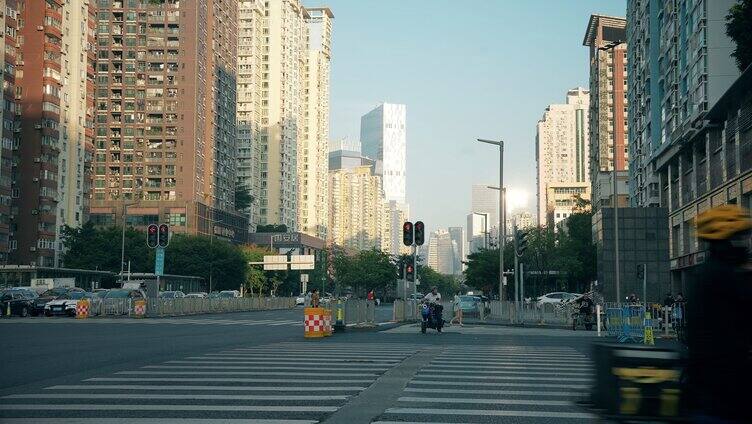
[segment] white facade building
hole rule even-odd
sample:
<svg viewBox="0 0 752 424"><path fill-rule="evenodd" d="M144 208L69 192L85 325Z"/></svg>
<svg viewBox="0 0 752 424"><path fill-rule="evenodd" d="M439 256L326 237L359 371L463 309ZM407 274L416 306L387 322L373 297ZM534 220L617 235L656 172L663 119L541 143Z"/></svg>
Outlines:
<svg viewBox="0 0 752 424"><path fill-rule="evenodd" d="M406 203L406 106L402 104L383 103L363 116L361 120L361 139L363 155L376 161L376 173L383 176L384 190L387 200L393 200L402 203Z"/></svg>
<svg viewBox="0 0 752 424"><path fill-rule="evenodd" d="M553 104L546 108L542 118L537 124L536 149L537 181L537 213L539 225L545 225L548 201L546 197L548 185L552 183L581 182L589 182L589 126L588 122L589 92L583 88L576 88L568 91L566 104Z"/></svg>
<svg viewBox="0 0 752 424"><path fill-rule="evenodd" d="M483 214L488 214L488 226L490 227L498 224L499 220L499 196L498 191L487 187L492 184L478 184L472 186L471 199L471 212Z"/></svg>

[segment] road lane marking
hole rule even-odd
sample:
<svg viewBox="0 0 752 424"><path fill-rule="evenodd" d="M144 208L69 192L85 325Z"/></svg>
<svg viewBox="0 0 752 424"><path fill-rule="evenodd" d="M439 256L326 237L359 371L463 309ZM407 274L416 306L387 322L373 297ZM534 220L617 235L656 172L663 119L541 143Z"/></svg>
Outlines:
<svg viewBox="0 0 752 424"><path fill-rule="evenodd" d="M483 374L487 375L490 374L506 374L529 375L541 375L548 376L552 375L561 376L582 376L584 372L561 372L555 369L548 371L513 370L501 370L497 369L493 370L486 369L478 370L473 370L451 369L450 370L440 369L430 366L421 369L421 372L436 374L444 374L448 377L452 377L456 374L462 375Z"/></svg>
<svg viewBox="0 0 752 424"><path fill-rule="evenodd" d="M553 397L578 397L583 395L575 392L551 391L540 391L518 390L490 390L468 389L443 389L421 388L405 387L404 392L425 393L450 394L466 394L483 395L506 396L535 396L544 397L548 396Z"/></svg>
<svg viewBox="0 0 752 424"><path fill-rule="evenodd" d="M217 378L175 378L167 377L163 378L151 377L135 377L131 378L125 377L94 377L83 381L98 381L121 382L142 382L146 381L161 382L230 382L253 383L302 383L309 384L313 381L309 379L284 379L286 380L272 379L240 378L231 378L227 377ZM342 379L332 380L326 379L318 381L316 383L339 384L357 384L361 383L370 384L375 380L372 379L358 379L354 380L348 379Z"/></svg>
<svg viewBox="0 0 752 424"><path fill-rule="evenodd" d="M449 386L467 386L492 387L517 387L540 388L574 389L589 389L590 385L572 384L540 383L520 383L498 382L491 383L487 382L471 382L431 380L413 380L408 384L413 385Z"/></svg>
<svg viewBox="0 0 752 424"><path fill-rule="evenodd" d="M501 410L485 410L457 409L427 408L389 408L384 412L388 414L433 415L486 416L524 417L568 419L597 419L596 415L585 413L560 412L544 411L523 411Z"/></svg>
<svg viewBox="0 0 752 424"><path fill-rule="evenodd" d="M320 373L314 372L277 372L255 371L210 371L206 372L202 371L158 371L122 371L114 373L117 375L202 375L248 375L271 376L322 377L371 377L376 378L379 374L371 373L330 373L324 372Z"/></svg>
<svg viewBox="0 0 752 424"><path fill-rule="evenodd" d="M206 370L247 370L258 369L283 371L284 370L298 370L305 371L309 370L322 371L339 371L345 368L354 368L365 371L384 371L390 369L390 367L368 365L364 364L343 364L336 367L323 367L317 363L313 366L309 365L303 366L270 366L264 364L241 366L215 365L149 365L141 367L143 369L183 369Z"/></svg>
<svg viewBox="0 0 752 424"><path fill-rule="evenodd" d="M531 366L520 365L516 364L500 365L504 363L499 363L492 365L470 365L448 364L441 363L437 364L432 363L428 366L432 368L453 369L464 369L462 370L471 369L517 369L521 370L525 369L536 370L540 370L541 366L537 365ZM563 367L565 369L581 369L584 371L590 371L594 368L592 366L578 365L569 366Z"/></svg>
<svg viewBox="0 0 752 424"><path fill-rule="evenodd" d="M2 409L7 410L47 410L70 411L217 411L240 412L334 412L339 408L332 406L257 405L176 405L168 404L164 405L142 404L137 405L127 404L3 404Z"/></svg>
<svg viewBox="0 0 752 424"><path fill-rule="evenodd" d="M223 360L224 361L212 360L216 358L209 358L205 360L198 357L190 357L193 358L198 358L200 359L186 360L174 360L163 362L166 364L241 364L256 364L260 365L279 364L283 365L292 363L295 364L299 364L301 360L275 360L271 359L267 360L239 361L235 360L231 361ZM316 361L316 365L350 365L354 366L359 365L363 366L370 365L376 365L393 366L399 364L400 361L369 361L347 360L341 360L337 361L333 360L328 360L326 361Z"/></svg>
<svg viewBox="0 0 752 424"><path fill-rule="evenodd" d="M480 399L476 398L472 399L466 398L413 397L407 396L398 398L398 402L418 402L429 403L450 404L454 403L459 404L476 404L499 405L525 405L548 406L574 406L573 402L565 401L546 400L500 399Z"/></svg>
<svg viewBox="0 0 752 424"><path fill-rule="evenodd" d="M512 376L456 376L455 380L519 380L542 381L581 381L585 382L592 381L592 378L562 377L551 376L547 377ZM436 378L441 379L445 379L449 376L434 376L421 372L415 378L432 379ZM471 385L475 383L469 381L467 384Z"/></svg>
<svg viewBox="0 0 752 424"><path fill-rule="evenodd" d="M228 386L206 385L183 385L179 386L171 385L107 385L59 385L47 387L44 390L101 390L105 389L114 390L149 390L158 391L163 390L168 391L189 391L193 390L200 391L253 391L268 392L276 391L283 392L307 392L311 390L310 386ZM364 390L367 387L359 386L339 386L333 387L321 386L317 386L315 391L340 392L356 392Z"/></svg>
<svg viewBox="0 0 752 424"><path fill-rule="evenodd" d="M115 393L111 394L91 393L34 393L30 394L18 394L3 396L3 399L145 399L168 400L284 400L317 401L345 400L350 397L346 395L331 395L327 396L317 395L229 395L225 394L219 395L187 394L133 394Z"/></svg>

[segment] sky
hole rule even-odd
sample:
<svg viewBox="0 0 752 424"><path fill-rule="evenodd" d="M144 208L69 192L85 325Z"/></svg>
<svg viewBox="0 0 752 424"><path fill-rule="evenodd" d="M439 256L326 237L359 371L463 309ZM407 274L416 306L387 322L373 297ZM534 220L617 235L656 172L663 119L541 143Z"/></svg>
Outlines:
<svg viewBox="0 0 752 424"><path fill-rule="evenodd" d="M412 220L423 220L430 231L453 226L465 226L470 207L471 185L476 184L498 185L498 148L476 142L476 138L505 140L505 185L511 190L528 194L527 209L535 214L535 127L548 104L565 102L566 90L579 86L588 88L588 52L582 42L590 14L595 13L616 16L625 16L626 0L454 0L303 0L306 6L329 6L334 15L330 110L330 138L359 137L360 117L382 102L407 104L407 194Z"/></svg>

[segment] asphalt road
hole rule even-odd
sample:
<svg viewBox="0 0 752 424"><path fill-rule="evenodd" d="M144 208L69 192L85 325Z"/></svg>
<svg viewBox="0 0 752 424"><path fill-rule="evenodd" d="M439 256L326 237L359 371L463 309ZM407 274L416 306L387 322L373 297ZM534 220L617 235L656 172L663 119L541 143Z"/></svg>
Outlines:
<svg viewBox="0 0 752 424"><path fill-rule="evenodd" d="M587 354L594 338L592 332L482 326L451 327L442 334L430 331L423 336L415 326L403 326L383 331L350 331L320 340L303 340L300 309L288 311L271 311L146 320L118 319L0 319L0 422L5 423L207 423L235 423L297 424L321 422L344 424L414 422L451 423L529 423L594 422L594 417L572 403L586 392L592 375ZM377 311L381 321L392 314L388 307Z"/></svg>

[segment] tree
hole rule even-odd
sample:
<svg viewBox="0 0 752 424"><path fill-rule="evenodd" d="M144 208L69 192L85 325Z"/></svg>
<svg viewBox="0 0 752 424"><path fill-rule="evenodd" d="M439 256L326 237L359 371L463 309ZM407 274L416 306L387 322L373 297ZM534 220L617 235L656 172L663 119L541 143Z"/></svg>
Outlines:
<svg viewBox="0 0 752 424"><path fill-rule="evenodd" d="M532 290L526 289L526 292L534 295L538 295L556 289L557 276L549 272L556 270L556 241L554 232L551 228L545 227L537 227L527 231L527 238L528 242L526 250L520 259L524 265L524 271L536 271L532 278L526 278L526 287L530 288L530 283L532 283Z"/></svg>
<svg viewBox="0 0 752 424"><path fill-rule="evenodd" d="M726 34L735 42L736 46L734 52L730 55L734 57L739 70L743 72L752 62L752 0L739 0L739 2L730 8L729 13L726 17Z"/></svg>
<svg viewBox="0 0 752 424"><path fill-rule="evenodd" d="M465 284L472 288L482 290L485 294L498 293L499 259L499 249L481 249L468 255L466 263L467 266L464 272L465 278Z"/></svg>
<svg viewBox="0 0 752 424"><path fill-rule="evenodd" d="M247 262L240 248L227 242L202 236L175 234L172 238L169 246L165 252L165 272L169 274L190 275L202 277L207 285L211 282L210 290L222 290L237 289L246 282L246 275Z"/></svg>
<svg viewBox="0 0 752 424"><path fill-rule="evenodd" d="M121 259L122 227L113 227L101 229L97 229L90 221L78 228L64 227L62 233L63 244L66 249L62 259L67 268L102 270L119 273L121 269ZM146 245L145 233L127 227L125 234L125 261L131 261L131 272L153 272L153 252Z"/></svg>
<svg viewBox="0 0 752 424"><path fill-rule="evenodd" d="M253 197L246 186L239 186L235 188L235 206L237 210L242 211L247 209L251 206L254 201Z"/></svg>
<svg viewBox="0 0 752 424"><path fill-rule="evenodd" d="M428 266L418 266L418 272L422 291L427 292L433 287L436 286L439 293L442 293L443 297L448 298L459 290L460 286L453 276L440 274Z"/></svg>
<svg viewBox="0 0 752 424"><path fill-rule="evenodd" d="M246 269L245 284L251 295L258 295L260 296L267 287L267 279L261 265L248 265ZM263 262L264 255L272 254L272 252L266 248L253 245L241 247L245 262Z"/></svg>
<svg viewBox="0 0 752 424"><path fill-rule="evenodd" d="M335 279L339 287L343 288L350 287L357 296L364 296L367 290L374 290L384 293L395 283L397 269L395 264L387 253L376 249L362 250L354 254L349 254L345 251L339 250L333 252L333 264Z"/></svg>
<svg viewBox="0 0 752 424"><path fill-rule="evenodd" d="M567 291L581 293L589 289L589 283L596 278L596 250L592 240L592 226L591 221L592 215L591 211L581 213L574 213L564 221L563 231L560 231L557 249L557 269L563 274L561 279L565 282Z"/></svg>

